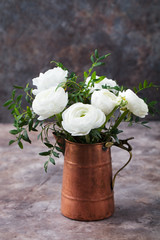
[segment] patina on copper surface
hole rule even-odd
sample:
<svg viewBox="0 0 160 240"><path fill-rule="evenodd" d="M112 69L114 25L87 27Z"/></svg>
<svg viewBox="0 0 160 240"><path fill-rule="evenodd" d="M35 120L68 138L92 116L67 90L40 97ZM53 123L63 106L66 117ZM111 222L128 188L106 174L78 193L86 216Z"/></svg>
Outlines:
<svg viewBox="0 0 160 240"><path fill-rule="evenodd" d="M67 217L72 219L89 221L94 220L98 220L110 217L114 211L114 196L112 186L112 172L111 159L110 148L105 148L103 143L93 144L84 144L74 143L66 140L65 145L65 155L64 160L63 179L61 201L61 211L63 215Z"/></svg>

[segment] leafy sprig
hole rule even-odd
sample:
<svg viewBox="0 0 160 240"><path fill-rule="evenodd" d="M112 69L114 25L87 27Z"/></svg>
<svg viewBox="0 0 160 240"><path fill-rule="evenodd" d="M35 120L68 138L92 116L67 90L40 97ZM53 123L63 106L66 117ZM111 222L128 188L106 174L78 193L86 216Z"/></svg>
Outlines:
<svg viewBox="0 0 160 240"><path fill-rule="evenodd" d="M41 126L42 129L40 135L39 134L38 138L41 137L41 140L43 143L49 150L42 152L39 153L40 156L48 156L48 160L44 163L44 168L46 173L48 168L49 162L51 162L54 166L55 164L55 157L58 158L60 153L64 153L63 150L64 149L60 146L59 145L58 141L54 144L52 144L49 140L49 136L48 134L50 129L53 132L57 131L55 129L55 124L51 123L47 123L45 126ZM60 134L59 131L58 133Z"/></svg>
<svg viewBox="0 0 160 240"><path fill-rule="evenodd" d="M36 115L32 110L30 106L27 106L25 110L22 106L22 99L23 95L22 94L18 95L17 94L16 90L19 89L19 90L23 90L25 94L25 99L29 105L32 105L33 98L32 95L32 90L29 86L29 84L27 84L24 88L20 86L14 86L14 88L12 92L11 99L5 102L3 106L8 108L8 110L11 110L11 113L14 119L14 124L12 125L16 128L10 130L10 134L11 134L17 137L15 139L10 141L8 145L14 144L12 143L17 142L19 147L23 150L23 145L22 140L31 144L31 141L29 137L28 132L33 131L37 131L37 127L40 123L37 119Z"/></svg>
<svg viewBox="0 0 160 240"><path fill-rule="evenodd" d="M143 83L140 82L138 88L134 87L133 89L136 94L145 89L147 89L153 87L158 89L160 86L153 84L153 82L148 83L147 79L146 81L145 79Z"/></svg>
<svg viewBox="0 0 160 240"><path fill-rule="evenodd" d="M114 108L112 112L106 116L106 121L100 128L91 130L89 134L85 136L73 136L62 128L62 112L53 117L51 122L46 123L37 119L37 115L32 111L32 104L34 97L32 94L32 87L31 89L28 83L25 87L18 86L14 86L10 99L3 104L10 110L14 118L14 128L10 132L15 138L8 143L10 145L17 141L19 147L23 150L23 141L27 142L31 144L31 140L28 134L32 131L37 131L37 128L42 128L37 138L41 140L47 149L44 151L39 153L39 155L48 157L48 160L44 164L44 168L47 173L49 163L55 164L55 158L59 158L60 153L64 153L64 145L58 141L55 143L49 140L49 131L53 132L58 138L63 139L65 138L73 142L86 143L109 142L115 142L119 145L119 139L118 135L123 131L119 129L119 124L124 121L131 125L135 123L141 124L148 128L147 121L141 121L140 118L136 117L124 107L126 106L122 100L121 109L123 112L118 111L118 106ZM110 54L99 56L97 48L90 57L91 61L91 66L88 71L84 71L83 81L79 81L78 76L74 72L68 73L67 81L59 84L56 88L63 87L68 93L68 107L77 102L87 103L90 104L91 96L90 88L94 87L94 85L100 83L106 76L102 76L98 77L94 68L105 65L105 60ZM141 91L151 87L158 88L159 86L149 83L145 80L144 82L139 84L138 88L134 87L134 91L137 95ZM102 88L112 91L117 95L121 92L127 89L123 86L119 86L111 87L103 84ZM144 99L148 105L149 111L152 115L157 112L159 112L156 108L157 101L153 101L149 103ZM62 63L54 61L50 61L64 70L68 70ZM22 104L23 96L24 94L27 105L24 109ZM23 94L17 94L17 91L23 91Z"/></svg>

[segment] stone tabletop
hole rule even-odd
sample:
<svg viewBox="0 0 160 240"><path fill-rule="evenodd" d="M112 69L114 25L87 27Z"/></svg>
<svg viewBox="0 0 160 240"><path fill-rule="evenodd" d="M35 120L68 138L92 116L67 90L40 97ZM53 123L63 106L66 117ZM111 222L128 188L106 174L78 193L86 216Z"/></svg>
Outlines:
<svg viewBox="0 0 160 240"><path fill-rule="evenodd" d="M71 220L61 215L60 208L60 203L63 163L63 156L56 161L56 165L49 165L48 173L45 173L43 167L45 161L45 157L39 156L38 153L43 151L44 147L41 142L36 140L38 133L33 133L31 137L33 141L32 145L26 143L22 151L15 145L8 146L8 142L12 136L7 132L13 127L8 124L0 124L0 222L0 240L64 240L115 240L156 240L160 239L160 137L160 122L150 122L151 129L145 128L140 126L136 126L125 129L125 134L122 134L124 138L135 137L132 141L133 151L133 157L132 161L119 175L116 180L115 187L115 212L113 216L107 219L99 221L85 222ZM113 174L128 158L128 153L113 146L112 151L112 158ZM124 124L123 128L127 128Z"/></svg>

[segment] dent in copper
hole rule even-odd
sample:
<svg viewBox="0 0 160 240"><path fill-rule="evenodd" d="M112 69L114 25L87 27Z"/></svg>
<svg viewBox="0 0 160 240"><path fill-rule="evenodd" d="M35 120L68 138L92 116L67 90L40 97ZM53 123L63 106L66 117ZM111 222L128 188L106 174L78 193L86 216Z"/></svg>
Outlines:
<svg viewBox="0 0 160 240"><path fill-rule="evenodd" d="M89 221L92 220L98 220L110 217L114 211L114 197L112 187L112 174L111 159L110 148L103 149L103 143L93 144L79 144L71 142L66 140L65 147L64 167L63 172L63 179L61 201L61 211L63 215L67 217L72 219Z"/></svg>

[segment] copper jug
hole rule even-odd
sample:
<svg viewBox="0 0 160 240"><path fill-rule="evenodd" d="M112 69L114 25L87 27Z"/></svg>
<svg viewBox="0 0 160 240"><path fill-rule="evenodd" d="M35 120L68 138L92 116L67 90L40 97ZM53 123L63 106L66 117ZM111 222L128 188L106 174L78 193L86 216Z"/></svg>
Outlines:
<svg viewBox="0 0 160 240"><path fill-rule="evenodd" d="M98 220L102 219L107 218L113 214L114 210L114 196L112 186L112 172L111 159L110 148L106 148L103 143L91 144L83 144L71 142L66 139L65 146L65 155L64 160L63 179L61 201L61 211L63 215L67 217L72 219L89 221L92 220Z"/></svg>
<svg viewBox="0 0 160 240"><path fill-rule="evenodd" d="M134 138L129 138L125 140L119 140L119 143L107 142L108 143L85 144L78 143L72 142L65 140L65 152L64 161L63 178L61 198L61 211L63 215L69 218L77 220L89 221L94 220L98 220L110 217L114 212L114 194L113 189L116 177L119 172L125 167L126 167L131 160L132 156L132 148L128 142L130 140ZM111 152L110 147L114 145L129 152L130 157L128 161L117 171L112 180Z"/></svg>

